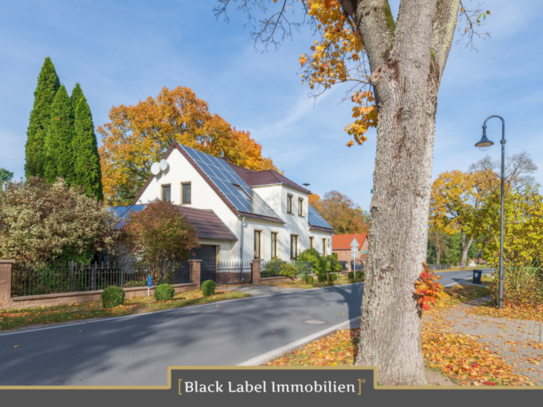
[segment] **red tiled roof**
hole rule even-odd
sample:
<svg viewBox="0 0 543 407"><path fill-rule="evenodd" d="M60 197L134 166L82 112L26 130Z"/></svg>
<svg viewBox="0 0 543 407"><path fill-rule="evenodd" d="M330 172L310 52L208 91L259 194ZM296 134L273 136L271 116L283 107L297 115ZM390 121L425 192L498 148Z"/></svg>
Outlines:
<svg viewBox="0 0 543 407"><path fill-rule="evenodd" d="M355 237L359 245L358 250L360 250L364 240L368 238L368 233L363 233L359 234L353 234L333 235L332 240L332 250L351 250L351 243Z"/></svg>
<svg viewBox="0 0 543 407"><path fill-rule="evenodd" d="M198 233L199 239L233 240L237 240L237 239L230 230L218 217L212 210L199 209L186 206L179 206L180 211L194 227Z"/></svg>

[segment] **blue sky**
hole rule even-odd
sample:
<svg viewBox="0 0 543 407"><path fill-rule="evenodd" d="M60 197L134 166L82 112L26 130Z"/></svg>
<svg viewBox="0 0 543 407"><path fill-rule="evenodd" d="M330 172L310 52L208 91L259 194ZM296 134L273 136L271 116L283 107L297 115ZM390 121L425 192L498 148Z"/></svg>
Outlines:
<svg viewBox="0 0 543 407"><path fill-rule="evenodd" d="M2 0L0 9L0 166L14 172L17 179L24 175L24 145L37 77L46 56L51 56L62 83L71 91L76 82L80 83L91 107L96 126L106 123L109 109L120 104L132 104L159 93L162 87L187 86L209 103L209 108L239 129L248 130L286 176L299 183L309 182L311 191L321 194L334 189L346 194L367 210L370 202L375 154L375 131L370 131L364 146L344 147L349 139L343 128L351 122L351 102L340 103L344 89L338 86L315 101L308 97L309 89L301 84L298 59L315 39L306 28L275 51L263 52L254 48L244 15L232 8L229 23L216 19L212 10L216 1L165 0L158 2L136 0L126 1L57 1ZM433 175L452 169L467 170L470 164L489 154L500 157L497 145L484 154L472 146L480 138L483 119L492 114L502 115L506 121L507 151L513 153L526 148L540 168L535 177L543 183L543 140L540 136L543 122L543 78L540 72L543 61L541 52L543 1L525 0L521 4L505 0L491 0L482 5L493 12L485 28L492 39L476 41L477 52L466 48L464 43L453 45L439 94ZM500 136L500 122L491 119L487 135L496 142ZM396 13L400 1L393 1L390 5Z"/></svg>

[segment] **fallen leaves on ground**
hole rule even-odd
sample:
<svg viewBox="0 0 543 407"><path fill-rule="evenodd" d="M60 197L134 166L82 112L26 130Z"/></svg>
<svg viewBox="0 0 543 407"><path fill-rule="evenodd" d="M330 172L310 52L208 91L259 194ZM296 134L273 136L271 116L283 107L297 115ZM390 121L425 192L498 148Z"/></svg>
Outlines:
<svg viewBox="0 0 543 407"><path fill-rule="evenodd" d="M506 303L501 311L496 305L490 304L471 310L470 313L496 318L516 319L527 320L532 320L540 322L543 322L543 305L532 305L524 307L511 307Z"/></svg>
<svg viewBox="0 0 543 407"><path fill-rule="evenodd" d="M103 308L101 301L85 303L72 303L68 305L22 309L12 309L0 311L0 330L10 330L25 326L40 324L61 323L76 321L83 319L111 317L176 308L197 304L211 303L225 300L248 297L249 294L237 292L218 292L212 297L204 297L200 290L192 290L176 294L172 300L164 302L157 302L153 296L148 297L144 296L125 299L124 304L113 308Z"/></svg>

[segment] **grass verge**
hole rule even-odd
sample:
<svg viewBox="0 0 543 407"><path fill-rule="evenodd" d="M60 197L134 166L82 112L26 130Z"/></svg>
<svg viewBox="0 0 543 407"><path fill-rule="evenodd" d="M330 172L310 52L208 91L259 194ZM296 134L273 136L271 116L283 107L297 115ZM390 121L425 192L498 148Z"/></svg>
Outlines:
<svg viewBox="0 0 543 407"><path fill-rule="evenodd" d="M320 283L316 280L310 284L305 283L305 281L301 280L289 280L266 284L265 285L284 287L290 287L294 288L307 289L328 287L340 285L344 285L363 282L363 279L352 279L352 280L345 276L340 275L336 281L329 281Z"/></svg>
<svg viewBox="0 0 543 407"><path fill-rule="evenodd" d="M125 299L124 304L117 307L106 309L102 307L101 301L49 307L42 307L22 309L13 309L0 311L0 330L11 330L27 326L57 323L63 323L94 318L114 317L140 313L145 313L183 307L192 305L218 302L226 300L249 297L250 294L236 292L218 291L214 296L204 297L200 290L192 290L176 294L172 300L163 302L156 301L154 296Z"/></svg>

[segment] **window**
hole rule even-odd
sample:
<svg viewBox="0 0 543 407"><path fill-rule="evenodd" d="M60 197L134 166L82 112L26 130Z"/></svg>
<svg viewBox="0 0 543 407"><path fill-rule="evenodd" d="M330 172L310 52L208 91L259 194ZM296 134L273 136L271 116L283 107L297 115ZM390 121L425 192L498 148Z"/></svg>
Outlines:
<svg viewBox="0 0 543 407"><path fill-rule="evenodd" d="M327 240L328 239L324 238L322 240L322 247L323 247L322 251L323 255L327 256L327 250L326 243L327 245Z"/></svg>
<svg viewBox="0 0 543 407"><path fill-rule="evenodd" d="M287 212L288 214L292 214L292 204L293 196L289 194L287 196Z"/></svg>
<svg viewBox="0 0 543 407"><path fill-rule="evenodd" d="M303 198L299 198L298 201L298 216L303 216L303 206L304 200Z"/></svg>
<svg viewBox="0 0 543 407"><path fill-rule="evenodd" d="M240 191L243 196L248 200L252 200L252 197L248 195L248 193L238 184L231 183L238 191Z"/></svg>
<svg viewBox="0 0 543 407"><path fill-rule="evenodd" d="M162 185L162 200L165 201L171 201L171 187L168 183L167 185Z"/></svg>
<svg viewBox="0 0 543 407"><path fill-rule="evenodd" d="M182 204L190 204L191 202L191 182L185 182L181 184L182 186L182 201L181 199Z"/></svg>
<svg viewBox="0 0 543 407"><path fill-rule="evenodd" d="M262 231L256 230L254 232L254 259L261 259L261 241Z"/></svg>
<svg viewBox="0 0 543 407"><path fill-rule="evenodd" d="M271 235L271 258L277 258L278 256L278 233L276 232L272 232Z"/></svg>
<svg viewBox="0 0 543 407"><path fill-rule="evenodd" d="M315 249L314 237L309 237L309 248L311 249Z"/></svg>
<svg viewBox="0 0 543 407"><path fill-rule="evenodd" d="M296 260L298 255L298 236L296 235L291 235L290 244L290 253L291 259Z"/></svg>

